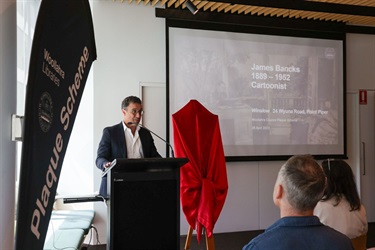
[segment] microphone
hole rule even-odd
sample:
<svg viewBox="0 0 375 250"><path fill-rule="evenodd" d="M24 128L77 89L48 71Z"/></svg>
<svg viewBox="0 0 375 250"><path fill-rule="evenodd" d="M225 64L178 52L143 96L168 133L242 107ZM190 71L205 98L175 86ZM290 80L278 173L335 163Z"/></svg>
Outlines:
<svg viewBox="0 0 375 250"><path fill-rule="evenodd" d="M146 130L157 137L165 143L170 147L171 151L172 158L174 158L174 151L171 145L164 139L149 129L143 126L142 124L133 122L129 122L126 124L131 125L135 125L140 127Z"/></svg>

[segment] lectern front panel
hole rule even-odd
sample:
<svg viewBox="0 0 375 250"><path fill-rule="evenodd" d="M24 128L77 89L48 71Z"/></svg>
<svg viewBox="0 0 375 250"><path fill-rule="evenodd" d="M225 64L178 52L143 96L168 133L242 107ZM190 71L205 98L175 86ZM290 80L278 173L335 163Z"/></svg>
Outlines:
<svg viewBox="0 0 375 250"><path fill-rule="evenodd" d="M179 205L179 181L175 177L175 173L171 172L150 172L146 175L143 173L129 173L117 175L113 182L113 191L111 203L112 209L112 216L116 220L113 224L112 233L113 241L114 249L145 249L176 250L179 245L179 214L175 207Z"/></svg>

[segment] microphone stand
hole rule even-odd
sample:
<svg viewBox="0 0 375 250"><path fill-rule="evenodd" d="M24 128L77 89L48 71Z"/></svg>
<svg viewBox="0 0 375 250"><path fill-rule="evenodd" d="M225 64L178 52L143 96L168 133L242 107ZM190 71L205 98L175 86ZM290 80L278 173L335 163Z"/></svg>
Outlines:
<svg viewBox="0 0 375 250"><path fill-rule="evenodd" d="M128 122L129 125L133 125L133 124L145 129L146 130L157 137L164 142L170 147L171 151L172 158L176 158L174 156L174 151L171 145L164 139L149 129L145 127L141 124L140 123Z"/></svg>

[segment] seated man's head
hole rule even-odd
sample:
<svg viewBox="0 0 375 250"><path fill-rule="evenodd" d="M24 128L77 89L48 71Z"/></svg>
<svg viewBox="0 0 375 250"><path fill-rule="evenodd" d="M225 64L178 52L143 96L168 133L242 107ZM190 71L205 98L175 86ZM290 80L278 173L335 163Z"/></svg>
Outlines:
<svg viewBox="0 0 375 250"><path fill-rule="evenodd" d="M316 205L323 195L326 183L326 178L322 167L315 161L311 155L297 155L292 157L281 167L275 184L273 198L275 204L281 209L281 217L288 216L308 216L313 215L313 211Z"/></svg>

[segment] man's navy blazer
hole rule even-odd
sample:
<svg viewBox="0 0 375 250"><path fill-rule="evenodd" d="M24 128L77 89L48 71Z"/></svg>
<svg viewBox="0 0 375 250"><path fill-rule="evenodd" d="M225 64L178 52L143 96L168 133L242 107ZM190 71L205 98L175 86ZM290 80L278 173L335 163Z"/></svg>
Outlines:
<svg viewBox="0 0 375 250"><path fill-rule="evenodd" d="M127 158L126 142L125 138L124 129L121 121L119 124L109 127L104 128L103 133L97 152L96 165L99 169L103 171L105 170L104 165L105 163L110 162L117 158ZM144 128L140 128L139 132L139 136L141 141L143 152L145 158L150 158L161 157L156 148L154 142L153 138L150 132ZM101 184L99 194L106 198L107 198L107 176L103 176Z"/></svg>

